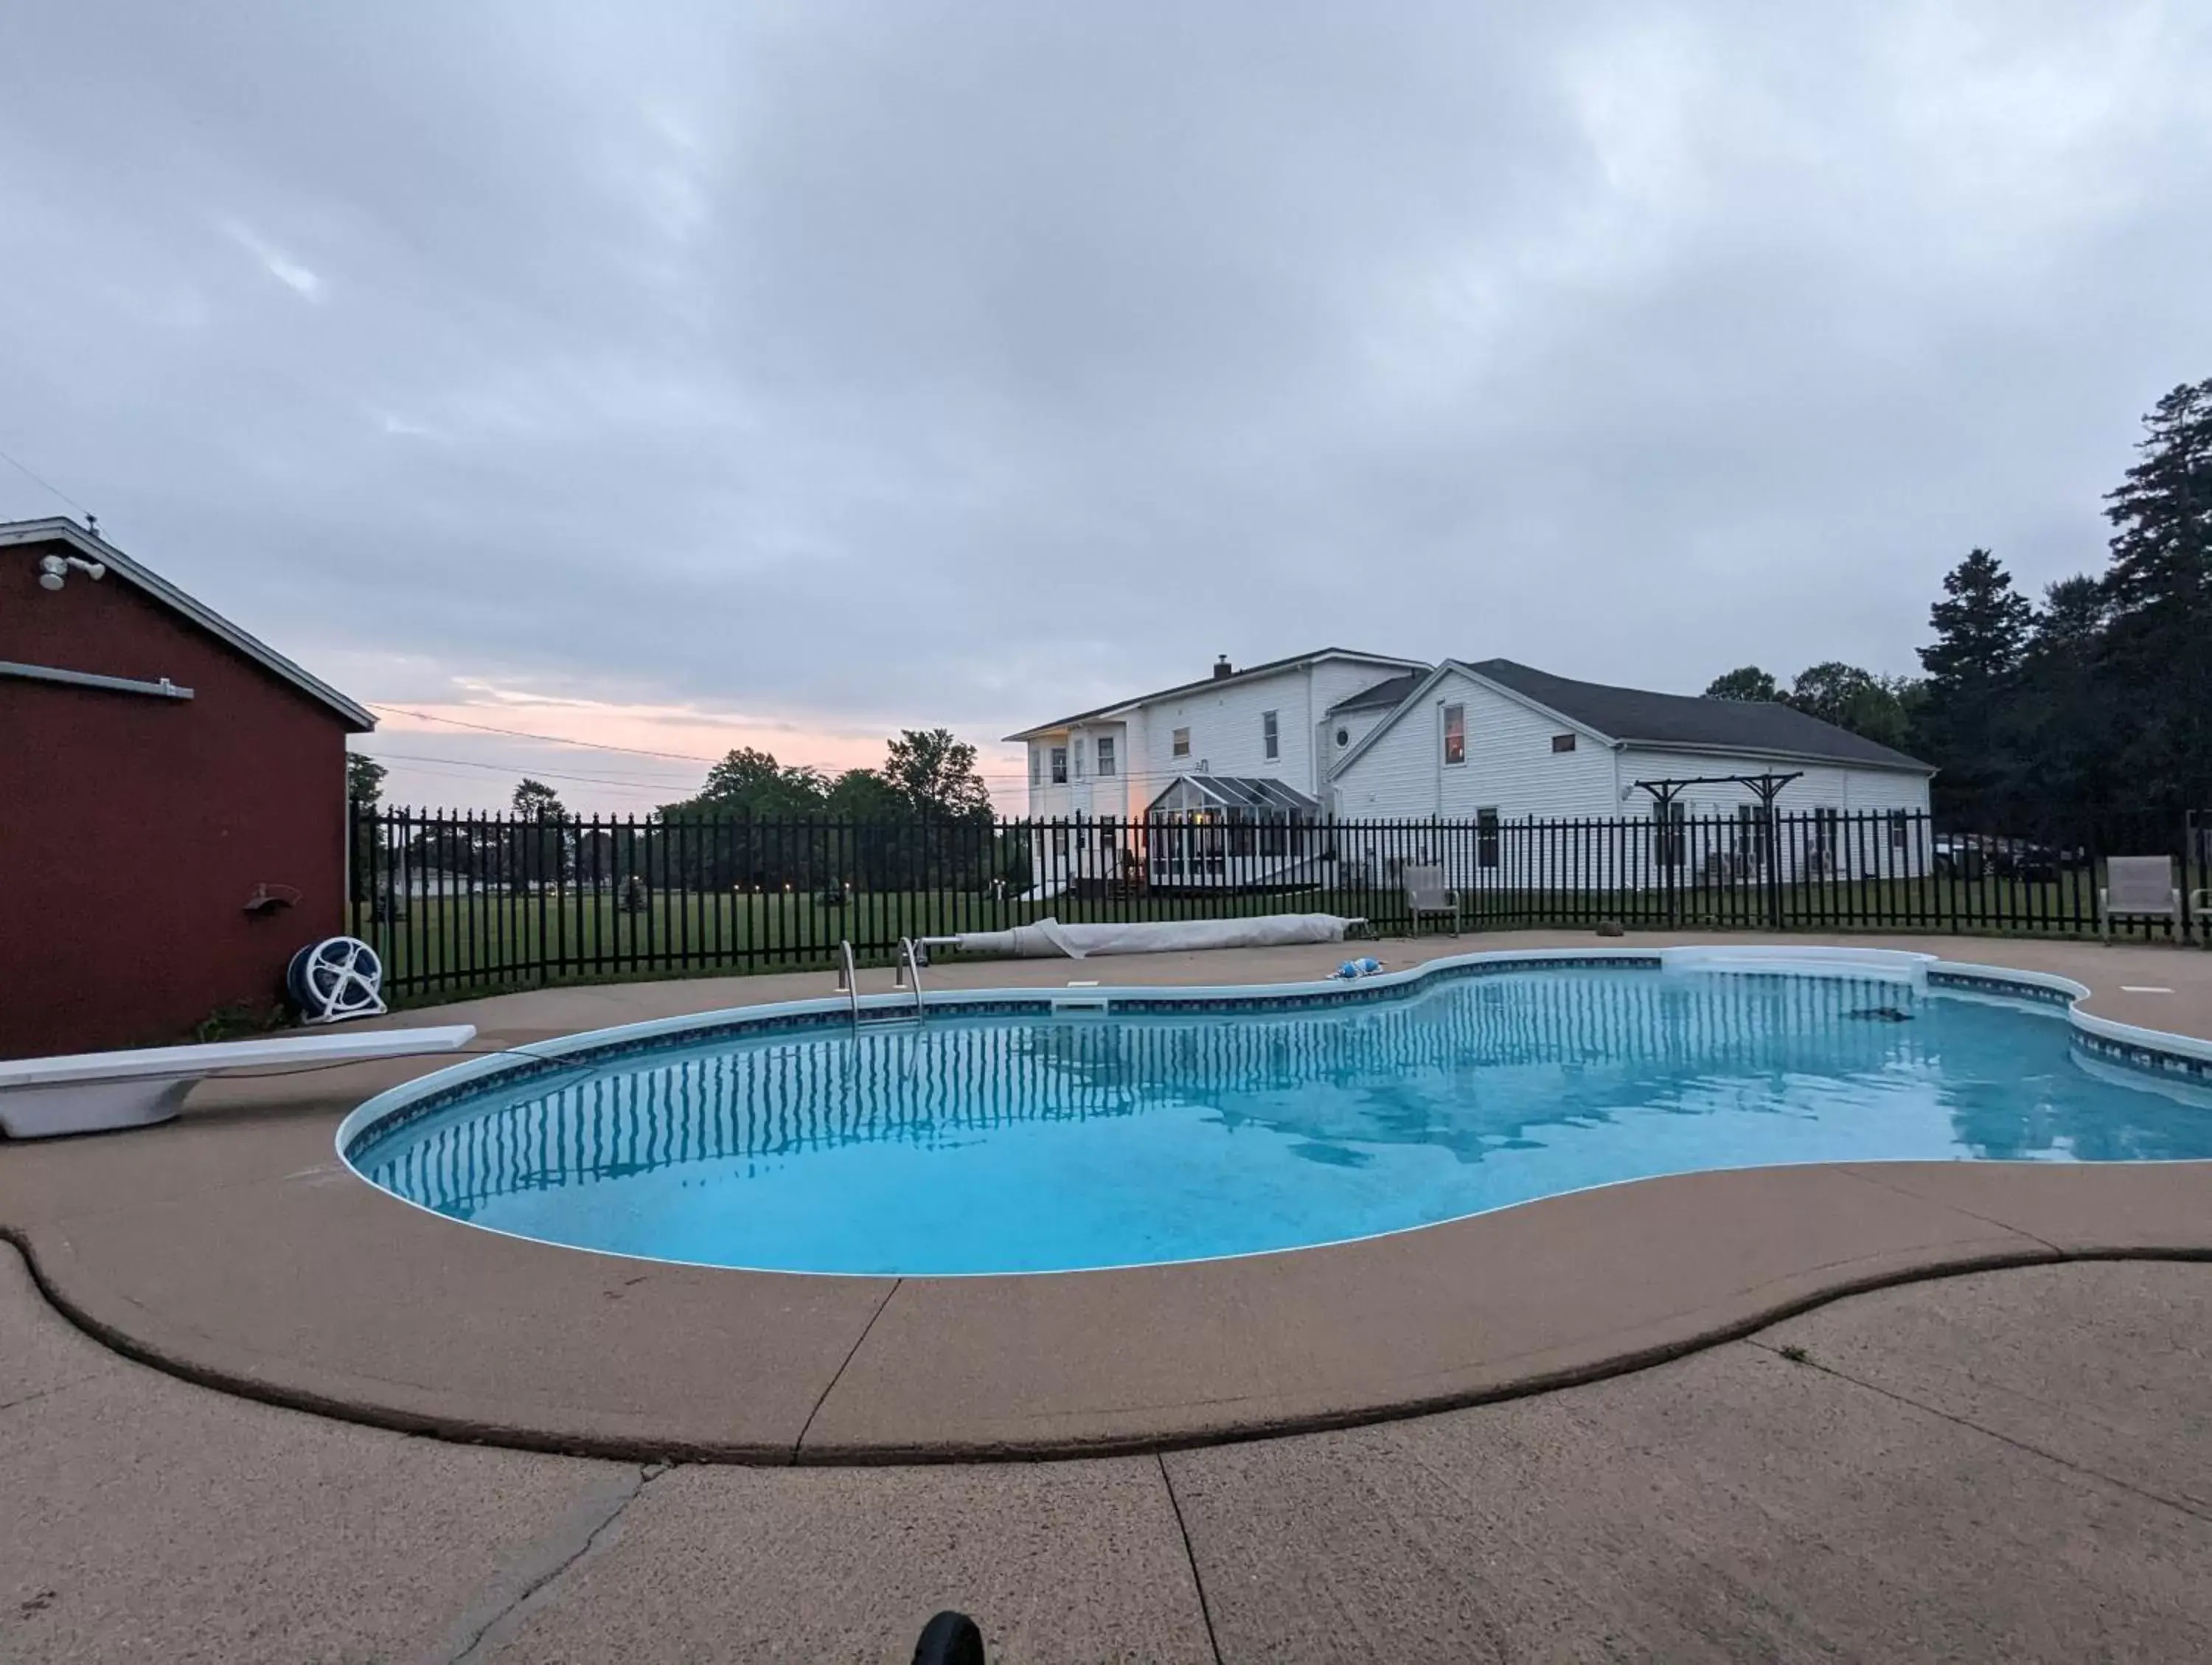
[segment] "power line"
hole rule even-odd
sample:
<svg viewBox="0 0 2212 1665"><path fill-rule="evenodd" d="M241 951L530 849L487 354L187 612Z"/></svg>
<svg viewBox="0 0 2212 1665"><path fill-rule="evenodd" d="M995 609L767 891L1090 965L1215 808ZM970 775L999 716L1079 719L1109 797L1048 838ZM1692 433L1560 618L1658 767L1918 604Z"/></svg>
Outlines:
<svg viewBox="0 0 2212 1665"><path fill-rule="evenodd" d="M646 781L632 778L582 775L547 769L523 769L508 764L486 763L475 760L386 752L362 750L360 754L379 759L422 764L440 764L481 769L508 775L538 776L589 784L632 787L651 790L683 791L682 783L671 781Z"/></svg>
<svg viewBox="0 0 2212 1665"><path fill-rule="evenodd" d="M475 723L372 701L367 702L374 708L428 721L494 734L575 747L711 764L723 761L718 757L672 752L576 739Z"/></svg>
<svg viewBox="0 0 2212 1665"><path fill-rule="evenodd" d="M567 746L710 765L720 763L724 758L594 742L466 721L415 709L374 701L366 702L374 709L485 733ZM1173 781L1196 770L1172 769L1165 771L1133 770L1113 775L1091 777L1091 781L1113 780L1145 785ZM1018 773L979 773L977 778L988 785L1012 787L1035 785L1027 775ZM816 768L819 773L833 775L842 771L820 766L786 766ZM587 780L592 777L559 776L544 770L550 777ZM493 765L471 764L474 767L500 767ZM417 761L463 761L422 759Z"/></svg>
<svg viewBox="0 0 2212 1665"><path fill-rule="evenodd" d="M18 459L3 450L0 450L0 460L4 460L50 494L73 507L89 520L92 513L85 506L52 483Z"/></svg>
<svg viewBox="0 0 2212 1665"><path fill-rule="evenodd" d="M374 709L408 716L416 720L510 738L522 738L543 743L713 765L724 761L722 757L625 746L475 723L410 708L373 701L366 702ZM1026 784L1026 776L1009 774L978 776L986 781L1006 785ZM817 768L821 773L833 775L842 771L819 766L800 766Z"/></svg>

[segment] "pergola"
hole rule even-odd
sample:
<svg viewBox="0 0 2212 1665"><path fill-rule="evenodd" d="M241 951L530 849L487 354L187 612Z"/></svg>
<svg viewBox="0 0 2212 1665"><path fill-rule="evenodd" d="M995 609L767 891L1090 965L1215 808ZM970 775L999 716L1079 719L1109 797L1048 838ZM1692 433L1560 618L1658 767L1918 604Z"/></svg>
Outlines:
<svg viewBox="0 0 2212 1665"><path fill-rule="evenodd" d="M1803 770L1782 774L1770 772L1755 775L1669 778L1632 782L1632 790L1641 789L1650 794L1655 809L1663 811L1672 805L1683 789L1701 785L1741 785L1754 793L1763 809L1771 814L1777 797L1788 785L1802 777Z"/></svg>

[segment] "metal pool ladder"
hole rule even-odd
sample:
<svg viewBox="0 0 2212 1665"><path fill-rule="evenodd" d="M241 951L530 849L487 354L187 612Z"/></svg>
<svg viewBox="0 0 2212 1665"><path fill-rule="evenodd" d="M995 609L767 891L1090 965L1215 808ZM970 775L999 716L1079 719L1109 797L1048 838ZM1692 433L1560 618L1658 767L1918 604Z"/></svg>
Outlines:
<svg viewBox="0 0 2212 1665"><path fill-rule="evenodd" d="M914 995L913 1021L919 1026L927 1013L921 981L921 957L913 939L902 936L898 948L897 981L902 987L911 985ZM838 945L840 987L848 994L854 1032L857 1035L864 1021L858 989L855 954L849 939L843 939ZM892 1015L886 1021L902 1022L906 1015L902 1012Z"/></svg>
<svg viewBox="0 0 2212 1665"><path fill-rule="evenodd" d="M914 994L915 1022L919 1024L925 1019L926 1012L921 975L921 960L918 946L913 939L902 935L899 944L900 963L896 972L900 984L910 983Z"/></svg>

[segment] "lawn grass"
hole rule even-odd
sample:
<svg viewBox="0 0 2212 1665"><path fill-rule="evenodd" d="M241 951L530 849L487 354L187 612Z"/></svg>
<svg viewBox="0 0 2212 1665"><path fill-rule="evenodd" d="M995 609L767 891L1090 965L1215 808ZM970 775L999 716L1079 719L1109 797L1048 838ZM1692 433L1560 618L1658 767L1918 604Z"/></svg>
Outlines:
<svg viewBox="0 0 2212 1665"><path fill-rule="evenodd" d="M1006 929L1049 916L1067 922L1150 921L1321 912L1366 918L1379 936L1407 931L1403 897L1397 889L1024 901L948 890L856 893L839 905L799 892L660 890L640 911L627 911L612 891L572 888L413 899L404 919L356 921L386 960L387 989L396 1004L413 1005L519 987L834 968L841 939L850 939L862 965L892 964L899 939ZM1474 886L1462 896L1463 931L1592 927L1610 919L1630 929L1784 930L2091 937L2098 933L2094 877L2085 871L2050 880L1850 879L1769 887L1748 884L1565 891ZM2130 924L2123 933L2136 939L2168 940L2164 927Z"/></svg>
<svg viewBox="0 0 2212 1665"><path fill-rule="evenodd" d="M836 963L839 941L848 939L863 965L890 965L900 939L1002 930L1050 917L1066 922L1202 919L1278 913L1366 912L1362 894L1341 890L1095 900L1061 897L1035 903L949 890L860 892L836 905L802 892L659 891L639 911L626 910L611 891L550 890L410 899L404 918L374 921L357 908L354 930L377 948L385 963L388 999L415 1005L483 992L552 985L830 968ZM1402 899L1395 889L1371 899L1402 916Z"/></svg>

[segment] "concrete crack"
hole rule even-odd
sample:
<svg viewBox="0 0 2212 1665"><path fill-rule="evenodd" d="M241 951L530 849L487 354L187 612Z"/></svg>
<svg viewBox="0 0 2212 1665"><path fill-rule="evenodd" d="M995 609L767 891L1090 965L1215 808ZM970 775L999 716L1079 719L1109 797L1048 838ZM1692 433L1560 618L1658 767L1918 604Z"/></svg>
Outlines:
<svg viewBox="0 0 2212 1665"><path fill-rule="evenodd" d="M1814 1370L1828 1376L1995 1440L2014 1449L2196 1519L2212 1520L2212 1512L2189 1500L2156 1492L1894 1389L1870 1382L1820 1361L1802 1347L1785 1350L1755 1338L1746 1338L1746 1344L1785 1358L1798 1368Z"/></svg>
<svg viewBox="0 0 2212 1665"><path fill-rule="evenodd" d="M808 1433L828 1398L854 1359L903 1282L903 1277L894 1279L878 1305L811 1407L793 1448L792 1461L796 1463Z"/></svg>
<svg viewBox="0 0 2212 1665"><path fill-rule="evenodd" d="M1986 1224L1996 1226L2041 1245L2062 1261L2078 1258L2063 1248L2014 1224L1971 1210L1954 1200L1931 1198L1869 1173L1863 1169L1846 1165L1845 1171L1852 1177L1903 1197L1942 1207Z"/></svg>
<svg viewBox="0 0 2212 1665"><path fill-rule="evenodd" d="M111 1372L114 1367L111 1364L41 1389L23 1395L17 1398L0 1402L0 1412L4 1412L20 1406L31 1403L76 1386L99 1379Z"/></svg>
<svg viewBox="0 0 2212 1665"><path fill-rule="evenodd" d="M424 1656L426 1665L480 1665L514 1635L538 1596L559 1577L593 1553L647 1485L668 1469L665 1464L626 1468L585 1490L556 1528L533 1544L486 1585L475 1601L449 1628L444 1639Z"/></svg>
<svg viewBox="0 0 2212 1665"><path fill-rule="evenodd" d="M1197 1596L1210 1650L1216 1665L1223 1665L1222 1656L1202 1578L1195 1557L1188 1529L1163 1452L1155 1457L1177 1526Z"/></svg>

